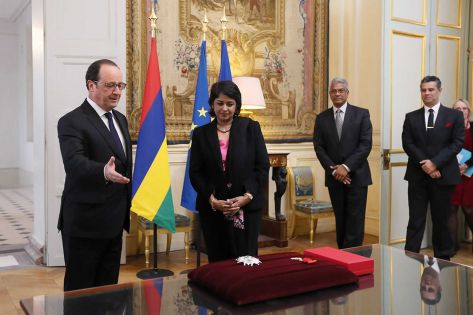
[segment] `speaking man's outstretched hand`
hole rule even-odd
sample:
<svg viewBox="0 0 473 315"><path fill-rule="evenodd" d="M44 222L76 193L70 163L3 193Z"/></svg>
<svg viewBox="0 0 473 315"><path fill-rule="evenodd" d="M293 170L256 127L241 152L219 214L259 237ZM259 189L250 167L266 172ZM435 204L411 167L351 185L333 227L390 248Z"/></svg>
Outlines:
<svg viewBox="0 0 473 315"><path fill-rule="evenodd" d="M109 181L121 184L128 184L130 181L130 179L122 175L115 170L115 158L116 157L112 156L105 166L104 171L105 178Z"/></svg>

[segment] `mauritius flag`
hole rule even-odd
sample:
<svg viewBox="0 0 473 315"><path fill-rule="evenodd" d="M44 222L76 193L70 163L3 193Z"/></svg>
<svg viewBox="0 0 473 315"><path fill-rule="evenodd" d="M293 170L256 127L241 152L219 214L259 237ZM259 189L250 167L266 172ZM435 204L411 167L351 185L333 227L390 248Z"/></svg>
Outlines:
<svg viewBox="0 0 473 315"><path fill-rule="evenodd" d="M163 107L162 89L159 68L155 36L151 41L151 48L147 72L146 82L144 91L140 126L132 184L132 203L131 210L137 214L147 219L172 232L175 232L175 222L171 188L164 112Z"/></svg>

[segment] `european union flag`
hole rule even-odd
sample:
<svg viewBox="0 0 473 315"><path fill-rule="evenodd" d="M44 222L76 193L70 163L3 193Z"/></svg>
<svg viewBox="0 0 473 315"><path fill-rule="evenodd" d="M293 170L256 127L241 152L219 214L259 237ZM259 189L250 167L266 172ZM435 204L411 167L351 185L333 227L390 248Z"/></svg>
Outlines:
<svg viewBox="0 0 473 315"><path fill-rule="evenodd" d="M232 80L232 77L230 65L227 48L226 41L222 39L221 44L221 61L219 77L219 81L228 80Z"/></svg>
<svg viewBox="0 0 473 315"><path fill-rule="evenodd" d="M206 41L203 41L201 45L199 66L198 71L198 77L196 86L196 90L193 114L192 123L190 134L190 139L192 142L192 135L194 128L210 123L210 107L208 103L209 96L208 93L207 68L206 61ZM189 174L190 154L190 145L189 148L187 159L185 175L181 199L181 206L191 211L196 212L196 200L197 194L190 182Z"/></svg>

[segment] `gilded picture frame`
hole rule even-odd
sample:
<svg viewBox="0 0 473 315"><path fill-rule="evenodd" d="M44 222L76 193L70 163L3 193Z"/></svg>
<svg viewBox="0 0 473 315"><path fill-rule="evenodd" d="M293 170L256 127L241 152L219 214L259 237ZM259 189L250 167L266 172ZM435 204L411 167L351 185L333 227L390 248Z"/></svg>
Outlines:
<svg viewBox="0 0 473 315"><path fill-rule="evenodd" d="M298 142L311 141L316 114L326 109L327 92L328 0L177 0L173 1L159 1L157 7L158 25L157 46L165 111L167 138L170 144L188 142L191 123L199 57L199 50L202 37L202 22L205 10L209 21L206 35L207 49L207 69L209 86L218 79L222 32L220 20L224 11L228 20L226 38L231 68L233 76L252 76L260 78L267 108L254 112L254 118L260 122L266 142ZM136 140L139 129L142 95L145 82L150 40L150 24L148 19L154 2L147 0L127 0L127 115L132 138Z"/></svg>

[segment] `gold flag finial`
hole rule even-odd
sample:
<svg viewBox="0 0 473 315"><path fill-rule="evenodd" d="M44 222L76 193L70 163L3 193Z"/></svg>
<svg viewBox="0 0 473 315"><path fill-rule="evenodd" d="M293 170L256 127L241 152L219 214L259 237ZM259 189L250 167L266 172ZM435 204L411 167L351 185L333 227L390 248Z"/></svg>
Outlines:
<svg viewBox="0 0 473 315"><path fill-rule="evenodd" d="M205 42L206 38L206 33L208 30L208 29L207 25L209 21L208 20L206 12L206 9L204 9L204 18L202 23L203 39Z"/></svg>
<svg viewBox="0 0 473 315"><path fill-rule="evenodd" d="M152 6L152 11L150 16L149 19L151 23L151 34L152 38L154 38L156 37L157 27L157 17L155 13L154 6L153 4Z"/></svg>
<svg viewBox="0 0 473 315"><path fill-rule="evenodd" d="M226 24L228 21L225 14L225 5L223 8L223 15L220 21L222 25L222 40L225 40L226 38L226 31L227 29Z"/></svg>

